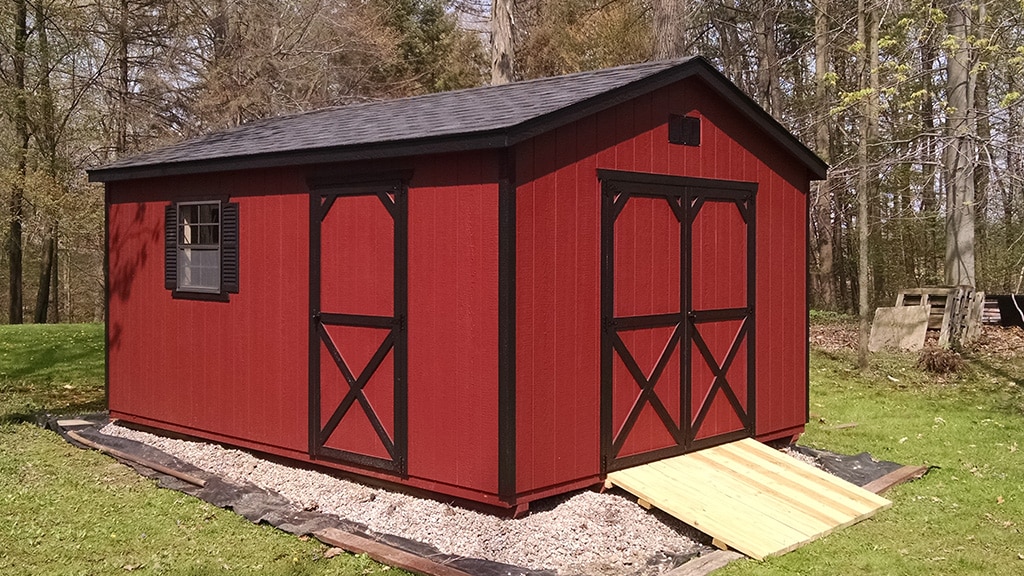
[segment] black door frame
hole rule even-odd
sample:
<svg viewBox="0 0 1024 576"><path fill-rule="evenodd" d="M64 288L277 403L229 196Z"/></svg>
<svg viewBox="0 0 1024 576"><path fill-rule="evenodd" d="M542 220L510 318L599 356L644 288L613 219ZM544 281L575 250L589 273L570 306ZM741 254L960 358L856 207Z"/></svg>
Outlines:
<svg viewBox="0 0 1024 576"><path fill-rule="evenodd" d="M756 403L754 330L755 274L755 183L728 181L598 169L598 177L602 185L601 231L601 467L603 473L641 464L753 435L755 430ZM616 318L614 314L614 226L617 218L631 197L664 198L680 223L680 304L678 313ZM734 202L747 226L747 307L735 309L696 311L692 309L691 279L692 273L692 224L706 202ZM635 362L619 336L618 332L659 327L675 327L668 345L656 364L649 381ZM650 404L676 443L672 446L623 457L618 455L640 412ZM614 358L620 357L640 388L639 399L624 422L620 434L614 430L612 398ZM695 441L696 435L719 389L723 392L742 422L743 430ZM700 337L699 326L705 322L742 320L739 335L720 367ZM680 424L676 425L654 389L669 359L680 347ZM694 422L690 418L692 411L692 364L703 360L716 376L708 398ZM747 371L746 408L740 405L724 375L745 340L747 347ZM690 353L695 340L701 353L699 359Z"/></svg>
<svg viewBox="0 0 1024 576"><path fill-rule="evenodd" d="M324 459L393 473L403 477L407 474L408 447L407 334L408 266L408 210L407 189L404 178L352 183L337 183L310 181L310 289L309 368L309 454L312 459ZM322 255L321 228L324 220L339 197L374 196L379 200L391 216L394 224L394 241L393 316L377 316L321 311L321 261ZM389 333L361 374L354 374L348 367L326 333L326 325L333 325L387 329ZM324 445L346 413L357 403L365 412L390 457L382 458L331 448ZM393 437L389 436L363 394L362 388L389 353L393 355L394 388L393 393ZM321 421L320 343L324 343L349 386L343 401L326 424Z"/></svg>

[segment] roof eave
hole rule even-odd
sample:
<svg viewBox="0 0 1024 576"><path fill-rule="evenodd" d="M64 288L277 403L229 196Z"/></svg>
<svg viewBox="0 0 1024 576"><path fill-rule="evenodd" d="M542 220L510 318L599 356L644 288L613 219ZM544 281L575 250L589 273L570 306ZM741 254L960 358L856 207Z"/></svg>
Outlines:
<svg viewBox="0 0 1024 576"><path fill-rule="evenodd" d="M502 148L509 145L508 130L501 130L371 144L277 152L265 154L239 156L136 166L101 168L87 170L89 182L106 182L255 169L382 159L419 155Z"/></svg>

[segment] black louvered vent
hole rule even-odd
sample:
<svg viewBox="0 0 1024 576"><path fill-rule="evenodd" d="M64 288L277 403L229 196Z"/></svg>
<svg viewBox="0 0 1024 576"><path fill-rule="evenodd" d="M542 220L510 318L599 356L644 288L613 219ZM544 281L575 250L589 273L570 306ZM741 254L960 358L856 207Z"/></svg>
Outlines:
<svg viewBox="0 0 1024 576"><path fill-rule="evenodd" d="M669 121L669 142L673 144L677 144L689 146L699 146L701 138L700 118L694 117L681 116L671 115Z"/></svg>

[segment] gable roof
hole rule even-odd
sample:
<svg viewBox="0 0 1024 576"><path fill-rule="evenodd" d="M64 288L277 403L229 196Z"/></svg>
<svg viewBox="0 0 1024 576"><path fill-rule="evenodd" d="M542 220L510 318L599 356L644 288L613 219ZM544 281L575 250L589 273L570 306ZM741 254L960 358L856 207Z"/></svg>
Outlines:
<svg viewBox="0 0 1024 576"><path fill-rule="evenodd" d="M90 181L104 182L139 178L253 168L385 158L419 154L506 147L691 76L699 76L751 121L807 166L808 170L819 179L825 178L826 164L700 56L680 60L652 62L499 85L338 107L256 121L130 157L88 171Z"/></svg>

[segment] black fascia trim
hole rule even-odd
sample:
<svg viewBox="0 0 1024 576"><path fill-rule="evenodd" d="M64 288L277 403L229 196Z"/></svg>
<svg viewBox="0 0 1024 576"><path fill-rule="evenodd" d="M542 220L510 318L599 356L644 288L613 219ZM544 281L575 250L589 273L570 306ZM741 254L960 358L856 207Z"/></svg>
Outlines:
<svg viewBox="0 0 1024 576"><path fill-rule="evenodd" d="M587 99L523 122L509 129L509 143L513 145L586 117L592 115L687 78L696 73L695 67L699 65L710 66L708 62L700 57L694 57L677 65L599 94Z"/></svg>
<svg viewBox="0 0 1024 576"><path fill-rule="evenodd" d="M515 504L517 495L516 466L517 445L516 440L516 219L516 181L515 150L510 148L499 152L498 213L498 336L499 340L498 357L498 490L500 499L509 504Z"/></svg>
<svg viewBox="0 0 1024 576"><path fill-rule="evenodd" d="M828 164L802 142L720 72L704 60L704 64L695 73L724 97L726 101L734 107L744 112L745 116L759 128L781 144L787 151L805 164L816 180L824 180L827 176Z"/></svg>
<svg viewBox="0 0 1024 576"><path fill-rule="evenodd" d="M504 148L507 144L507 130L500 129L477 133L460 134L414 140L355 145L342 147L287 151L179 162L132 165L121 167L99 168L87 171L90 182L104 182L242 170L382 159L485 149Z"/></svg>

